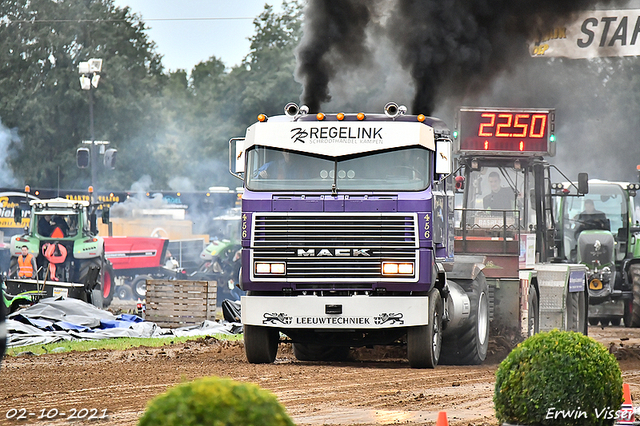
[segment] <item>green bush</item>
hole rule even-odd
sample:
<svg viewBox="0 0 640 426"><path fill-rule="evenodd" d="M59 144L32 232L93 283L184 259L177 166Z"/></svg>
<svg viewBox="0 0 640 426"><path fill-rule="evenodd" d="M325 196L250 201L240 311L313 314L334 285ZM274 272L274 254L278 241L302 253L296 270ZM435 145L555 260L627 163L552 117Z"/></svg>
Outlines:
<svg viewBox="0 0 640 426"><path fill-rule="evenodd" d="M294 424L283 407L272 393L251 383L243 383L216 377L208 377L181 384L156 397L150 401L144 414L139 421L138 426L257 426L293 426Z"/></svg>
<svg viewBox="0 0 640 426"><path fill-rule="evenodd" d="M497 370L494 398L496 416L499 421L529 425L609 425L613 423L623 400L622 381L621 371L616 359L604 346L592 339L579 333L554 330L534 335L518 345L502 362Z"/></svg>

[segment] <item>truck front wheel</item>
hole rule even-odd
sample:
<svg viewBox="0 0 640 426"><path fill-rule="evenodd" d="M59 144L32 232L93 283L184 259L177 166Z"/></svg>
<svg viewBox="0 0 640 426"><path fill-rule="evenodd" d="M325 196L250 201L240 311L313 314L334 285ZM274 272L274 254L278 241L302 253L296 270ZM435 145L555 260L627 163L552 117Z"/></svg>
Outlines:
<svg viewBox="0 0 640 426"><path fill-rule="evenodd" d="M427 325L410 327L407 333L407 355L409 363L412 368L435 368L439 360L442 342L442 319L443 307L441 295L435 287L431 291L429 297L429 322Z"/></svg>
<svg viewBox="0 0 640 426"><path fill-rule="evenodd" d="M250 325L244 325L244 340L245 352L248 362L254 364L262 364L275 362L279 340L279 334L278 330L274 328Z"/></svg>

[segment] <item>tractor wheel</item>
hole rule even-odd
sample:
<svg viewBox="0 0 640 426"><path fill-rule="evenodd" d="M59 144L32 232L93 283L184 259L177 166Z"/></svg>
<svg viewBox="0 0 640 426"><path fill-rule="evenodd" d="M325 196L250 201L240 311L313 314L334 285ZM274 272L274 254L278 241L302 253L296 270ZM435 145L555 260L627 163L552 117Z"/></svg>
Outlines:
<svg viewBox="0 0 640 426"><path fill-rule="evenodd" d="M101 286L102 284L102 292L104 308L105 307L109 306L113 299L115 294L114 274L113 267L108 260L104 260L103 264L104 266L101 273L102 277Z"/></svg>
<svg viewBox="0 0 640 426"><path fill-rule="evenodd" d="M99 268L100 270L98 278L98 284L100 288L96 287L92 292L91 303L98 308L106 307L111 301L113 297L113 293L110 280L106 286L105 285L104 277L108 274L104 274L102 259L95 258L81 261L79 268L77 282L81 283L85 283L88 278L91 268Z"/></svg>
<svg viewBox="0 0 640 426"><path fill-rule="evenodd" d="M127 285L117 286L115 293L117 297L121 300L132 300L133 296L132 289Z"/></svg>
<svg viewBox="0 0 640 426"><path fill-rule="evenodd" d="M17 256L16 258L12 256L10 261L9 274L9 278L17 278L18 276L18 269L19 269Z"/></svg>
<svg viewBox="0 0 640 426"><path fill-rule="evenodd" d="M245 352L248 362L254 364L274 363L276 357L279 340L279 332L276 328L250 325L244 325L244 340Z"/></svg>
<svg viewBox="0 0 640 426"><path fill-rule="evenodd" d="M484 276L481 272L474 280L465 280L459 282L469 297L470 307L470 315L457 332L446 335L442 342L441 364L458 365L479 365L485 360L488 348L489 318L488 286Z"/></svg>
<svg viewBox="0 0 640 426"><path fill-rule="evenodd" d="M631 278L633 289L633 301L632 324L633 327L640 327L640 265L632 265L629 270L629 275Z"/></svg>
<svg viewBox="0 0 640 426"><path fill-rule="evenodd" d="M146 281L154 279L150 276L146 275L139 275L132 281L131 286L133 293L134 299L138 299L143 300L146 298Z"/></svg>
<svg viewBox="0 0 640 426"><path fill-rule="evenodd" d="M348 346L327 346L315 344L298 343L294 343L293 348L294 356L300 361L344 361L349 359L350 350Z"/></svg>
<svg viewBox="0 0 640 426"><path fill-rule="evenodd" d="M624 316L623 318L624 326L628 328L633 326L633 305L634 307L633 299L625 299L624 302Z"/></svg>
<svg viewBox="0 0 640 426"><path fill-rule="evenodd" d="M438 363L442 346L442 325L443 303L438 289L434 287L431 291L429 297L429 323L426 325L409 327L407 334L407 355L409 363L412 368L434 368Z"/></svg>

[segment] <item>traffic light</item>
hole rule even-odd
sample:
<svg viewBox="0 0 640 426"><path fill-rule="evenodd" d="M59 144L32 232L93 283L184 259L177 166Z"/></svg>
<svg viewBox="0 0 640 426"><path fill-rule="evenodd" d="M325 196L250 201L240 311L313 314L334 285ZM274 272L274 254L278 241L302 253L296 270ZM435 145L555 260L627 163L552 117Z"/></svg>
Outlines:
<svg viewBox="0 0 640 426"><path fill-rule="evenodd" d="M104 154L104 165L106 168L113 169L115 168L116 157L117 153L117 149L107 149Z"/></svg>
<svg viewBox="0 0 640 426"><path fill-rule="evenodd" d="M77 166L80 168L86 168L90 166L90 150L85 147L81 147L77 149L77 157L76 155L77 162Z"/></svg>

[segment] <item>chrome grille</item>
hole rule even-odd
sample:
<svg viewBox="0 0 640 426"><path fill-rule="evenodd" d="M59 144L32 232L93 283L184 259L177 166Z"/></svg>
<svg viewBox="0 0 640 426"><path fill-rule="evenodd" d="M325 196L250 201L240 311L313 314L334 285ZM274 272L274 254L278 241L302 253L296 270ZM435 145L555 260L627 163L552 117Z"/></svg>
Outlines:
<svg viewBox="0 0 640 426"><path fill-rule="evenodd" d="M253 261L286 261L286 279L297 281L374 280L382 277L381 266L383 261L400 262L413 262L416 269L418 251L417 214L397 213L355 213L351 214L321 213L271 213L267 214L254 214L252 235ZM415 275L391 279L400 281L415 280Z"/></svg>

